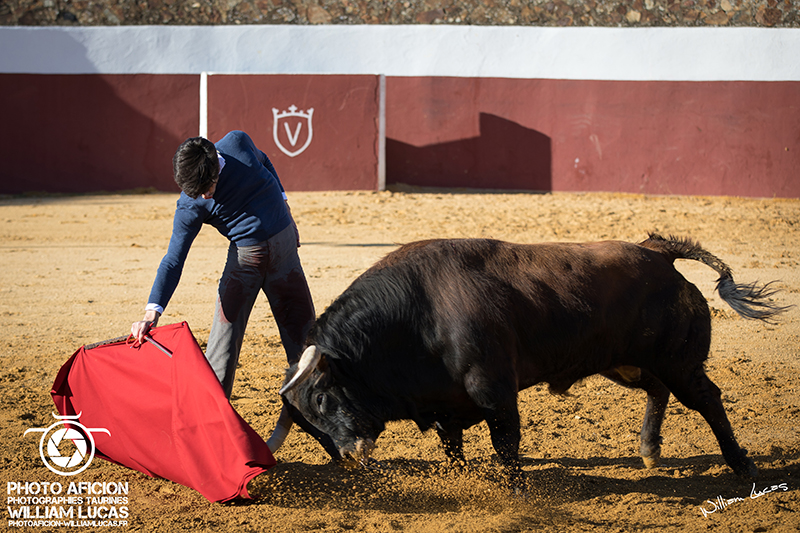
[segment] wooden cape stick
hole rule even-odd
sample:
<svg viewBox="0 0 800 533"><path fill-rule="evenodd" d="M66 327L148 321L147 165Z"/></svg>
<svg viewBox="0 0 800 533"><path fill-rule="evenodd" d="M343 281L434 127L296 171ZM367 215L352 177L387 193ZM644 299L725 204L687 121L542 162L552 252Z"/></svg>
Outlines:
<svg viewBox="0 0 800 533"><path fill-rule="evenodd" d="M88 345L83 348L86 350L90 350L102 346L123 342L127 342L131 335L128 335L102 341ZM162 345L154 340L150 335L145 335L144 340L152 344L158 349L168 356L172 358L172 353L166 348Z"/></svg>

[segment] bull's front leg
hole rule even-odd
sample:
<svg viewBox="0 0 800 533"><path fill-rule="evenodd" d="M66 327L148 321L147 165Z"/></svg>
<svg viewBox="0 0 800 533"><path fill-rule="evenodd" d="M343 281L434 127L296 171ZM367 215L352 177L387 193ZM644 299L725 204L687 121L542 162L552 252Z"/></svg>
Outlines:
<svg viewBox="0 0 800 533"><path fill-rule="evenodd" d="M486 420L488 425L493 446L497 453L508 474L510 487L516 494L521 495L526 491L526 483L519 459L520 431L520 421L518 409L515 400L513 404L497 409L487 410Z"/></svg>

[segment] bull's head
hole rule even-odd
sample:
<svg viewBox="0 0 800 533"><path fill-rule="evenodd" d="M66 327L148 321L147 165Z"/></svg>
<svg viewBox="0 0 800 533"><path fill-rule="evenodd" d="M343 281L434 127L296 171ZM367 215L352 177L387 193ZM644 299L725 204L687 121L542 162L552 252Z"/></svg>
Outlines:
<svg viewBox="0 0 800 533"><path fill-rule="evenodd" d="M277 450L293 420L317 440L335 460L346 458L365 464L374 446L375 441L384 428L383 423L363 411L345 388L335 382L327 359L317 347L311 345L305 351L297 364L292 366L287 374L287 380L280 392L284 400L284 409L275 431L268 442L273 452ZM287 425L281 422L287 415L291 417Z"/></svg>

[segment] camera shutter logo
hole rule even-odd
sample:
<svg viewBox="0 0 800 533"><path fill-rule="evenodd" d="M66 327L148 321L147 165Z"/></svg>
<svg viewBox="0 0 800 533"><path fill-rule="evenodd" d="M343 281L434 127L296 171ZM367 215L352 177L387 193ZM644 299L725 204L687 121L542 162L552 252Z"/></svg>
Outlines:
<svg viewBox="0 0 800 533"><path fill-rule="evenodd" d="M88 428L77 422L82 413L77 415L53 416L58 421L46 428L32 428L25 431L24 436L30 432L42 432L39 447L40 457L48 469L57 474L67 476L75 475L85 470L93 460L96 448L92 432L104 432L110 436L110 430L103 428ZM71 441L73 446L68 447L71 453L63 454L64 448L63 443Z"/></svg>
<svg viewBox="0 0 800 533"><path fill-rule="evenodd" d="M275 143L282 152L290 157L294 157L302 153L310 145L313 135L312 117L313 117L314 108L310 108L305 112L299 111L295 105L291 105L287 111L279 112L277 108L272 108L273 116L273 138ZM305 141L297 148L300 140L304 131L305 133ZM288 146L284 145L283 140L288 141ZM283 124L283 133L279 125L279 124Z"/></svg>

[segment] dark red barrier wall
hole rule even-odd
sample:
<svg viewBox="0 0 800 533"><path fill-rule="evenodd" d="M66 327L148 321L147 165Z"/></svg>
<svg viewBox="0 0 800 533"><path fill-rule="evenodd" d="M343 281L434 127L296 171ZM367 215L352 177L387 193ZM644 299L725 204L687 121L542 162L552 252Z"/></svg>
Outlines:
<svg viewBox="0 0 800 533"><path fill-rule="evenodd" d="M622 191L631 193L800 197L800 82L649 82L387 77L387 182L434 186L455 186L570 191Z"/></svg>
<svg viewBox="0 0 800 533"><path fill-rule="evenodd" d="M386 182L432 186L559 191L614 191L655 194L717 195L800 197L800 82L645 82L393 77L386 80ZM114 191L146 186L175 192L170 161L178 144L199 131L200 75L42 75L0 74L0 104L3 120L0 138L5 153L0 168L0 193ZM272 159L287 190L377 189L378 168L378 76L213 75L208 77L208 130L213 141L232 129L245 129ZM303 152L309 121L299 116L282 120L273 136L274 108L283 113L294 106L298 112L314 109L310 124L314 135ZM277 143L284 145L293 157L281 151Z"/></svg>
<svg viewBox="0 0 800 533"><path fill-rule="evenodd" d="M199 77L188 75L41 75L1 74L0 79L0 106L2 117L0 145L4 147L0 193L18 193L34 191L61 192L113 191L149 186L162 190L178 190L172 179L171 158L179 143L198 132Z"/></svg>
<svg viewBox="0 0 800 533"><path fill-rule="evenodd" d="M238 129L248 132L256 144L272 161L286 190L308 190L378 189L378 76L238 75L214 75L208 77L208 127L210 139L217 140L230 130ZM310 119L297 116L279 119L276 131L273 108L280 114L292 110L296 113L312 111ZM308 139L309 123L313 135L306 148L302 149ZM280 150L279 143L290 155Z"/></svg>

